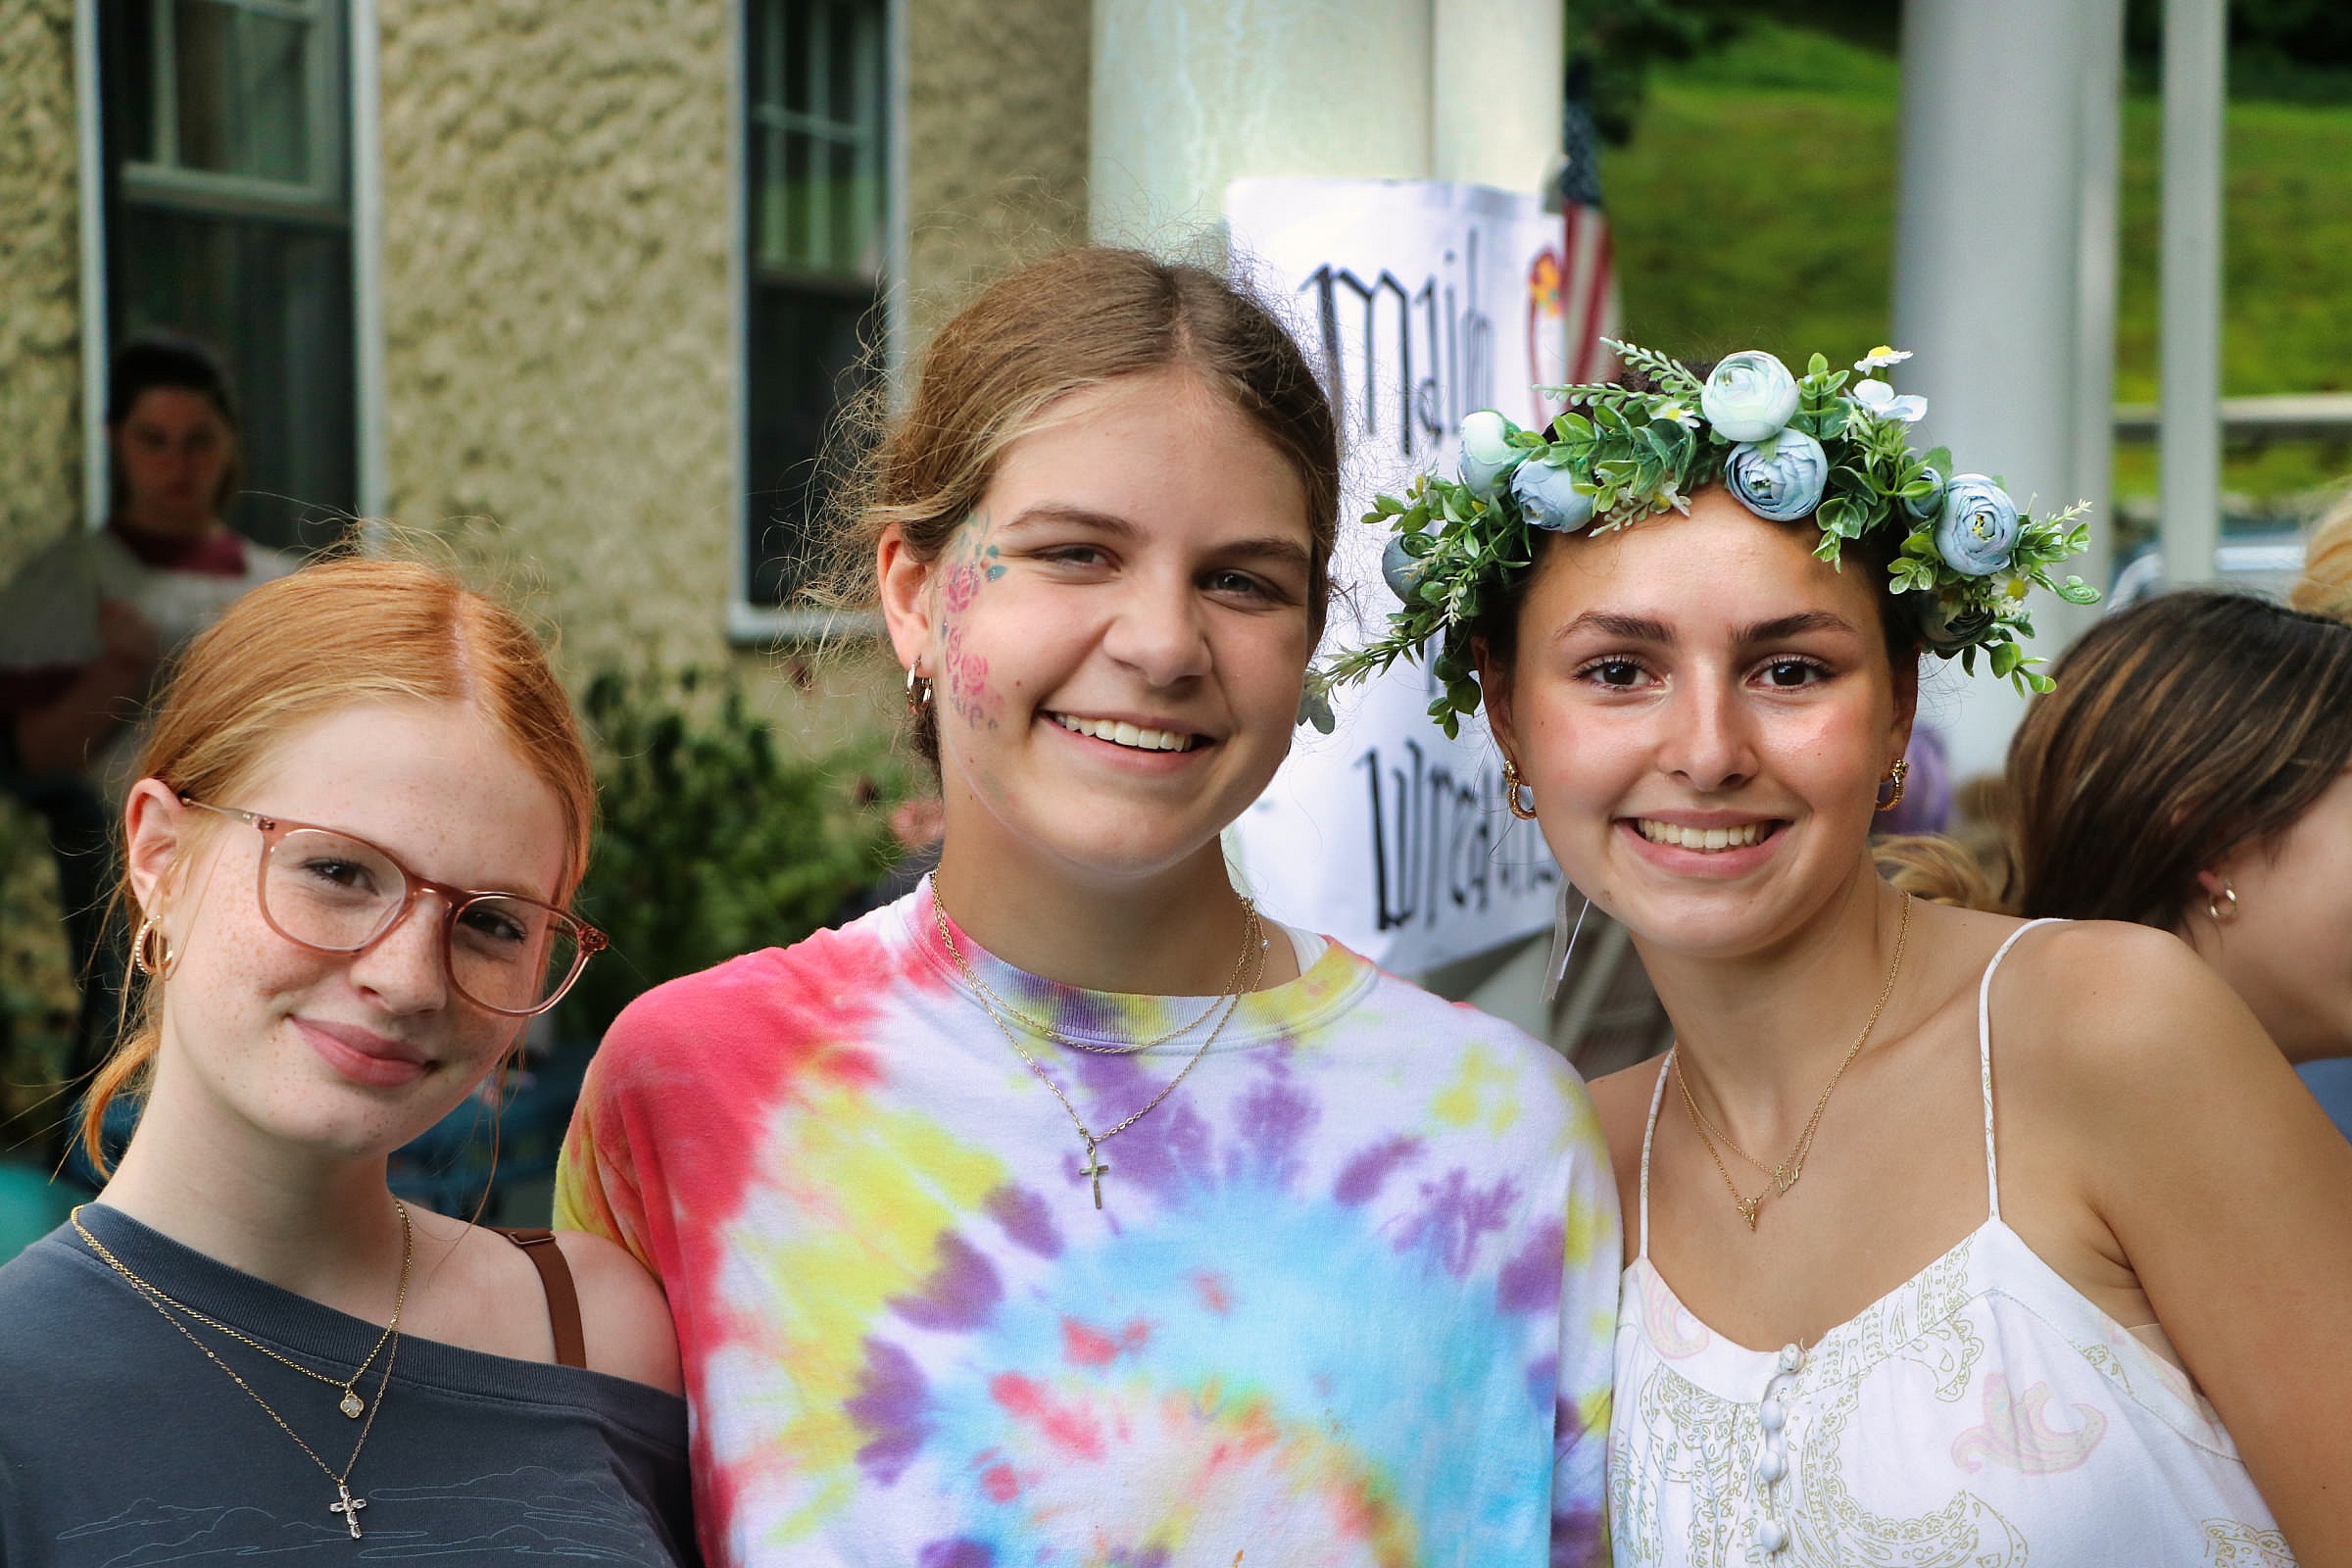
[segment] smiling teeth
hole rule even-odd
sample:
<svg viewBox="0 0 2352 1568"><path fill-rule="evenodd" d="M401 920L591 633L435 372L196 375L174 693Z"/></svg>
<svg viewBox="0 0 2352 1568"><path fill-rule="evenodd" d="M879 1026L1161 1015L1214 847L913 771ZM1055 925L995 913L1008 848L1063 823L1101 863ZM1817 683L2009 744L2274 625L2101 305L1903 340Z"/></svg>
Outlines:
<svg viewBox="0 0 2352 1568"><path fill-rule="evenodd" d="M1136 749L1184 753L1194 748L1197 736L1142 727L1127 722L1089 719L1057 713L1051 715L1060 726L1075 733Z"/></svg>
<svg viewBox="0 0 2352 1568"><path fill-rule="evenodd" d="M1758 843L1765 834L1768 824L1758 822L1733 827L1694 828L1648 819L1636 819L1637 830L1647 840L1657 844L1704 852L1750 847Z"/></svg>

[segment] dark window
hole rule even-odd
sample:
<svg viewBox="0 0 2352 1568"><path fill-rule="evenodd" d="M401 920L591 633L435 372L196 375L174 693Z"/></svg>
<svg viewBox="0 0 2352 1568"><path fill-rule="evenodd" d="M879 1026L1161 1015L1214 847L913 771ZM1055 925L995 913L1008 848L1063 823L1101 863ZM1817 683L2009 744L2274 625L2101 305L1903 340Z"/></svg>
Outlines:
<svg viewBox="0 0 2352 1568"><path fill-rule="evenodd" d="M358 503L346 18L343 0L110 0L100 8L108 332L116 346L141 330L168 328L208 341L225 357L239 386L245 491L229 507L230 523L259 540L298 549L334 539Z"/></svg>
<svg viewBox="0 0 2352 1568"><path fill-rule="evenodd" d="M817 460L831 415L873 371L865 342L879 329L888 220L887 7L882 0L746 0L747 329L745 578L753 607L782 605L801 579L808 517L822 504Z"/></svg>

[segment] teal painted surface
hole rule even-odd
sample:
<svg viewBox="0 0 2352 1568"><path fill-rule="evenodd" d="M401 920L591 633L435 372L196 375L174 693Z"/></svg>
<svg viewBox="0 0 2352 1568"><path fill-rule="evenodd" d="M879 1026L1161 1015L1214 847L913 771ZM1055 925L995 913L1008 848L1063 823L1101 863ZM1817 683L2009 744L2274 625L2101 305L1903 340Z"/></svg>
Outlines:
<svg viewBox="0 0 2352 1568"><path fill-rule="evenodd" d="M70 1186L49 1183L45 1169L18 1161L0 1161L0 1262L4 1262L63 1221L69 1209L86 1195Z"/></svg>

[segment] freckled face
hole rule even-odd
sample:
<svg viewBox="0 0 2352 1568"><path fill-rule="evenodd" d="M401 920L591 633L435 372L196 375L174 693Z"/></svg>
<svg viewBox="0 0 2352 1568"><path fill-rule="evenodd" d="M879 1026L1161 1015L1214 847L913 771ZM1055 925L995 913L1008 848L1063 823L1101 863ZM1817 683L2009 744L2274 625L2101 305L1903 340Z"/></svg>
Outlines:
<svg viewBox="0 0 2352 1568"><path fill-rule="evenodd" d="M141 887L142 907L158 909L172 958L163 997L158 1092L215 1121L340 1154L381 1154L415 1137L455 1106L513 1044L523 1021L487 1012L452 991L442 956L442 904L429 894L379 943L357 956L317 953L287 941L265 921L256 892L263 838L251 825L170 806L186 846L184 871L160 888ZM338 829L385 849L417 874L462 887L553 899L564 859L564 817L559 800L485 719L466 707L399 704L349 709L318 719L277 744L260 773L221 805Z"/></svg>
<svg viewBox="0 0 2352 1568"><path fill-rule="evenodd" d="M1717 488L1697 495L1690 514L1548 543L1529 585L1499 718L1534 795L1544 837L1575 884L1642 938L1670 949L1728 957L1768 948L1822 906L1865 855L1878 784L1909 736L1909 700L1897 701L1867 570L1849 563L1841 573L1811 557L1812 529L1763 522Z"/></svg>
<svg viewBox="0 0 2352 1568"><path fill-rule="evenodd" d="M1308 607L1310 545L1304 490L1289 463L1250 424L1185 371L1127 377L1066 398L1041 426L1010 445L980 504L928 572L917 615L893 618L901 655L934 676L949 846L960 856L1039 860L1077 880L1102 884L1153 875L1201 852L1262 790L1287 753L1311 643Z"/></svg>

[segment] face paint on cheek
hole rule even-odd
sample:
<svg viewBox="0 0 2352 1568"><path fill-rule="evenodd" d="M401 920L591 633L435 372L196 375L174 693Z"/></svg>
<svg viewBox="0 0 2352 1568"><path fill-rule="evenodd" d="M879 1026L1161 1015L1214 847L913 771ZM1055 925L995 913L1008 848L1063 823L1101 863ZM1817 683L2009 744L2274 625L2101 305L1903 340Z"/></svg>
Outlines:
<svg viewBox="0 0 2352 1568"><path fill-rule="evenodd" d="M961 720L975 727L998 728L999 702L989 683L989 666L986 658L963 650L963 627L951 624L946 641L945 667L948 700L951 708Z"/></svg>

